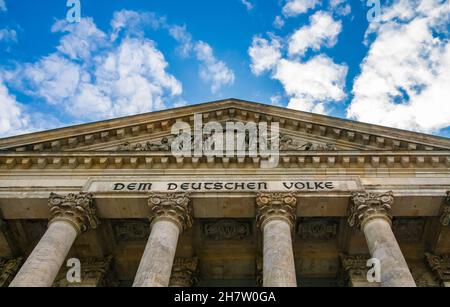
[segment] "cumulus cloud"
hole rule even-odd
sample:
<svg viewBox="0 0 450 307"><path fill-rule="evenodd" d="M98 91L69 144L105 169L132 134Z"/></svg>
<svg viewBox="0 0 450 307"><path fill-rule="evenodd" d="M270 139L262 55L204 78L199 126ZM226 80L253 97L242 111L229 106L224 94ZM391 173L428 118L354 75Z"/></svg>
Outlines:
<svg viewBox="0 0 450 307"><path fill-rule="evenodd" d="M282 59L277 67L273 78L280 81L286 92L291 98L288 107L299 110L324 114L327 113L325 109L325 104L330 101L342 101L346 96L344 89L345 85L345 80L348 68L344 65L335 64L330 58L324 55L318 55L306 62L301 62L293 60Z"/></svg>
<svg viewBox="0 0 450 307"><path fill-rule="evenodd" d="M17 102L15 97L9 93L7 88L0 79L0 109L2 110L0 113L0 136L3 137L19 133L28 129L29 124L29 120L24 113L22 105Z"/></svg>
<svg viewBox="0 0 450 307"><path fill-rule="evenodd" d="M305 13L319 5L322 2L319 0L287 0L286 4L283 7L282 11L284 16L289 17L294 17Z"/></svg>
<svg viewBox="0 0 450 307"><path fill-rule="evenodd" d="M6 4L4 0L0 0L0 11L4 12L8 11L7 10Z"/></svg>
<svg viewBox="0 0 450 307"><path fill-rule="evenodd" d="M329 5L330 9L337 14L343 16L345 16L351 13L351 7L349 3L346 2L349 0L330 0Z"/></svg>
<svg viewBox="0 0 450 307"><path fill-rule="evenodd" d="M11 29L0 29L0 43L1 41L8 42L17 42L17 34L15 30Z"/></svg>
<svg viewBox="0 0 450 307"><path fill-rule="evenodd" d="M354 97L348 109L348 117L360 121L429 133L450 126L450 104L447 99L450 95L450 45L448 33L448 28L450 12L450 5L449 1L425 0L397 0L384 8L379 23L371 23L366 37L375 37L370 45L370 49L361 66L361 73L355 80L353 89Z"/></svg>
<svg viewBox="0 0 450 307"><path fill-rule="evenodd" d="M250 56L251 60L251 69L254 74L258 76L264 72L273 69L277 65L282 56L281 51L281 43L276 37L272 36L270 40L265 39L260 36L254 36L252 42L252 44L248 52Z"/></svg>
<svg viewBox="0 0 450 307"><path fill-rule="evenodd" d="M197 59L201 62L199 73L201 78L206 82L211 83L211 89L212 93L217 93L222 86L232 84L234 83L235 77L234 72L230 69L227 66L224 62L217 59L214 55L213 50L210 45L204 42L200 41L195 45L195 50Z"/></svg>
<svg viewBox="0 0 450 307"><path fill-rule="evenodd" d="M251 69L254 75L258 76L267 71L271 71L271 78L280 82L289 101L288 107L294 109L310 112L325 114L329 113L328 104L335 102L340 102L346 98L345 85L348 69L347 65L335 63L331 58L324 54L315 55L309 58L303 57L307 50L319 51L324 46L331 47L335 45L342 26L340 21L335 21L329 13L320 11L310 17L310 24L299 28L292 35L282 38L269 33L269 40L259 36L254 36L251 46L248 51L251 61ZM272 103L280 104L281 95L276 95L271 98Z"/></svg>
<svg viewBox="0 0 450 307"><path fill-rule="evenodd" d="M135 36L143 36L145 27L149 27L154 30L158 29L166 25L166 17L161 17L152 12L139 12L128 10L122 10L114 12L113 18L110 23L112 29L111 40L116 40L121 33L124 32L128 35Z"/></svg>
<svg viewBox="0 0 450 307"><path fill-rule="evenodd" d="M333 47L337 42L338 35L342 30L342 23L339 21L335 21L329 13L319 11L310 17L310 25L302 27L299 29L290 37L288 50L290 55L298 55L302 56L309 48L318 51L322 46Z"/></svg>
<svg viewBox="0 0 450 307"><path fill-rule="evenodd" d="M57 51L33 63L22 64L13 72L8 74L10 83L16 86L30 96L41 98L48 104L60 107L75 120L95 120L146 112L160 109L164 107L164 100L170 97L178 97L182 92L182 84L173 76L167 72L168 64L154 42L146 38L125 36L114 43L108 43L107 34L97 28L91 19L87 18L76 24L68 24L63 21L59 21L53 26L53 31L61 31L65 33L61 38Z"/></svg>
<svg viewBox="0 0 450 307"><path fill-rule="evenodd" d="M106 34L97 28L92 18L85 18L81 23L69 23L64 20L57 21L52 27L52 32L56 32L67 33L60 40L57 49L63 54L74 60L88 60L91 56L92 53L107 45Z"/></svg>

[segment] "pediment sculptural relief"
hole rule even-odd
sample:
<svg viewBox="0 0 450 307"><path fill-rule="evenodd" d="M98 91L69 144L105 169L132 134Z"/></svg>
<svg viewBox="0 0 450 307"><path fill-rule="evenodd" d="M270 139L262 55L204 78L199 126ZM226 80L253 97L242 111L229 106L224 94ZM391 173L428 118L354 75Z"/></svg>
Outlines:
<svg viewBox="0 0 450 307"><path fill-rule="evenodd" d="M322 143L314 143L310 142L302 143L295 141L291 136L280 134L279 141L279 149L282 151L333 151L337 150L336 145L329 143L324 144ZM172 143L178 135L173 135L169 137L164 137L158 142L154 143L150 142L131 144L130 142L126 142L118 146L116 150L123 152L132 151L136 151L140 152L144 151L151 152L162 152L171 151ZM203 140L205 147L214 147L214 143L212 135L204 135ZM196 141L193 135L191 138L192 142L194 145ZM249 136L246 134L246 143L249 144Z"/></svg>

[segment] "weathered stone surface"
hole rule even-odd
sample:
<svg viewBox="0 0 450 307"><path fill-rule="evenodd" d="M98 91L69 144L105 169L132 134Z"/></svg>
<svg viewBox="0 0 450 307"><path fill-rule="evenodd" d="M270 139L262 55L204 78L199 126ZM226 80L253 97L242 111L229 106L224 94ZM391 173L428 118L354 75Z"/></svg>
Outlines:
<svg viewBox="0 0 450 307"><path fill-rule="evenodd" d="M133 287L168 287L175 255L180 229L174 222L166 220L159 220L154 222L151 233L149 238L137 272Z"/></svg>
<svg viewBox="0 0 450 307"><path fill-rule="evenodd" d="M51 287L66 257L78 234L76 229L71 223L64 221L55 221L49 225L48 229L26 261L10 285L10 287Z"/></svg>
<svg viewBox="0 0 450 307"><path fill-rule="evenodd" d="M381 287L415 287L416 285L403 255L392 231L391 226L386 219L377 218L379 219L372 219L365 223L364 229L364 233L366 237L371 256L381 261Z"/></svg>
<svg viewBox="0 0 450 307"><path fill-rule="evenodd" d="M296 287L297 285L295 266L292 246L291 231L290 225L285 220L270 220L264 227L264 233L263 272L263 283L264 287Z"/></svg>

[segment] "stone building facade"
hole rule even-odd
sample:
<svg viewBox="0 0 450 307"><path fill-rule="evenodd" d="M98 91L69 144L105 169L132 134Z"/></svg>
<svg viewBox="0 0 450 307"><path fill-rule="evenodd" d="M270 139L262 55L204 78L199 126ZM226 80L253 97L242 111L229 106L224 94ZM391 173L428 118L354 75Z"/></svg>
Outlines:
<svg viewBox="0 0 450 307"><path fill-rule="evenodd" d="M233 99L7 138L0 140L0 286L88 287L143 286L182 287L205 286L228 286L305 287L312 286L395 287L400 286L441 287L450 286L450 145L449 139L322 116ZM279 164L272 168L260 167L267 157L262 155L194 155L174 156L170 149L174 136L171 127L177 123L185 123L195 129L194 116L200 116L205 124L215 121L225 126L227 122L279 123ZM70 282L67 278L70 258L81 262L81 282ZM369 282L367 275L371 268L366 262L375 259L381 264L380 282Z"/></svg>

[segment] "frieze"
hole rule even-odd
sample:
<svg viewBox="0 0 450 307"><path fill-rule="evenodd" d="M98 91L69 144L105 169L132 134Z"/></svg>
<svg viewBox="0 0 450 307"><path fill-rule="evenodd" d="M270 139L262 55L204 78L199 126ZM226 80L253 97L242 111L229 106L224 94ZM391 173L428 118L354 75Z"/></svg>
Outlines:
<svg viewBox="0 0 450 307"><path fill-rule="evenodd" d="M147 241L150 234L150 224L148 220L119 220L113 222L113 228L115 232L116 237L118 241Z"/></svg>
<svg viewBox="0 0 450 307"><path fill-rule="evenodd" d="M421 218L396 218L393 222L393 230L397 240L404 242L417 242L421 240L424 231L425 223L425 219Z"/></svg>
<svg viewBox="0 0 450 307"><path fill-rule="evenodd" d="M339 221L334 219L309 218L303 218L298 222L297 233L300 238L304 240L329 240L334 238L337 236L339 224Z"/></svg>
<svg viewBox="0 0 450 307"><path fill-rule="evenodd" d="M147 141L147 142L131 144L130 142L124 142L115 149L120 152L128 152L132 151L141 152L160 152L171 151L172 145L177 136L178 135L172 135L170 136L162 137L160 141L154 142ZM296 141L291 137L287 135L280 134L279 139L278 147L280 151L336 151L337 149L336 145L331 143L321 143L305 142L301 143ZM203 143L206 148L210 148L211 144L214 144L212 140L213 136L209 135L203 135ZM249 141L249 137L247 134L245 139L246 143L246 148L248 148ZM191 141L195 142L194 136L191 136Z"/></svg>
<svg viewBox="0 0 450 307"><path fill-rule="evenodd" d="M246 222L238 221L230 219L226 219L215 222L206 222L203 228L205 237L210 240L216 241L227 240L242 240L247 238L251 236L251 222Z"/></svg>
<svg viewBox="0 0 450 307"><path fill-rule="evenodd" d="M337 192L335 191L350 192L360 190L362 186L359 179L337 179L323 180L305 179L301 178L297 179L280 181L272 180L256 180L252 181L246 180L225 180L185 181L174 180L172 181L154 181L140 178L125 180L117 177L117 181L111 178L93 178L88 181L83 190L90 193L99 192L126 193L172 192L170 193L191 192L295 192Z"/></svg>

